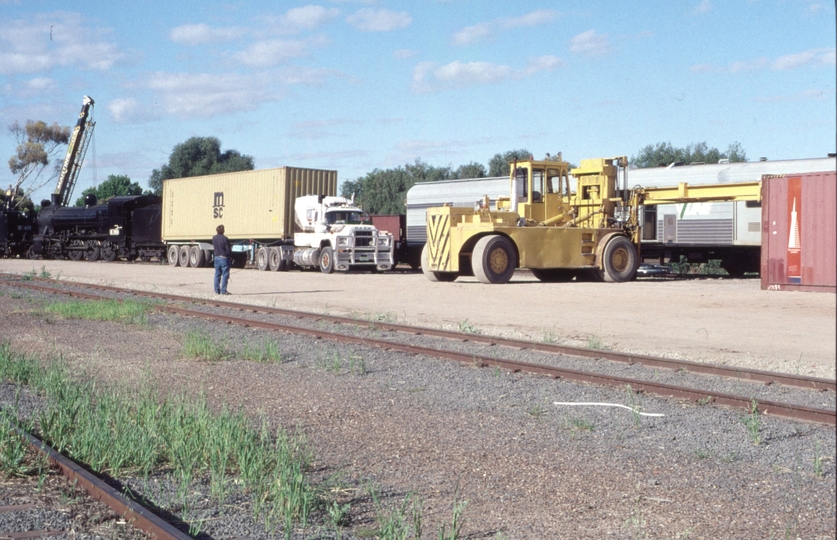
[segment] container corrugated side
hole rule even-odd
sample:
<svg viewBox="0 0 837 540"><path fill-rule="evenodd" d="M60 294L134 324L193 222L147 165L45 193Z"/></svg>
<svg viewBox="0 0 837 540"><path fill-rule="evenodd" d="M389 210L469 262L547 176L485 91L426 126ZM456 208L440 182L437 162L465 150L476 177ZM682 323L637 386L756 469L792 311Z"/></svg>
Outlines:
<svg viewBox="0 0 837 540"><path fill-rule="evenodd" d="M837 288L837 172L777 176L765 176L762 181L762 228L761 289L836 292Z"/></svg>
<svg viewBox="0 0 837 540"><path fill-rule="evenodd" d="M167 242L206 241L214 235L217 225L224 224L227 236L232 240L287 240L293 238L293 204L297 196L312 194L332 195L336 193L337 171L283 167L277 168L165 180L163 188L163 210L162 239Z"/></svg>

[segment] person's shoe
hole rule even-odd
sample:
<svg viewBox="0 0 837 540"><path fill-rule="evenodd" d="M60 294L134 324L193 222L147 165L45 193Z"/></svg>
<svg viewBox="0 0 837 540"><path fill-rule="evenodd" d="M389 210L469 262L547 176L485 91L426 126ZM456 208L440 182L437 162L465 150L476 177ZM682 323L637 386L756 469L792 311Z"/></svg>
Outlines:
<svg viewBox="0 0 837 540"><path fill-rule="evenodd" d="M229 292L224 292L219 294L223 295L231 295L231 293Z"/></svg>

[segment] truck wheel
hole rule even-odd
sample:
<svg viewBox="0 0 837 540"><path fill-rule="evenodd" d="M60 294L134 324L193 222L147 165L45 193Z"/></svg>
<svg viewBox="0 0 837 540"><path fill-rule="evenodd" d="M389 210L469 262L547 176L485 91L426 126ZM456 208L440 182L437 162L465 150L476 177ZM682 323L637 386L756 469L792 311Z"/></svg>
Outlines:
<svg viewBox="0 0 837 540"><path fill-rule="evenodd" d="M190 249L189 265L194 268L198 268L202 267L205 263L204 254L203 250L198 246L192 246Z"/></svg>
<svg viewBox="0 0 837 540"><path fill-rule="evenodd" d="M271 269L270 264L270 257L269 248L263 246L258 248L256 255L257 268L262 271L266 271Z"/></svg>
<svg viewBox="0 0 837 540"><path fill-rule="evenodd" d="M330 274L334 272L334 260L333 249L329 246L325 246L320 250L319 263L319 267L322 273L326 274Z"/></svg>
<svg viewBox="0 0 837 540"><path fill-rule="evenodd" d="M190 246L184 245L180 247L178 253L178 265L185 268L189 266L190 255L191 249L190 251Z"/></svg>
<svg viewBox="0 0 837 540"><path fill-rule="evenodd" d="M175 245L170 245L167 250L167 260L169 265L174 267L179 265L179 246Z"/></svg>
<svg viewBox="0 0 837 540"><path fill-rule="evenodd" d="M540 281L549 283L562 282L569 282L575 277L576 272L572 270L562 269L531 269L532 274Z"/></svg>
<svg viewBox="0 0 837 540"><path fill-rule="evenodd" d="M636 250L633 244L627 237L621 236L615 236L607 244L603 252L603 259L602 263L604 280L608 282L623 282L628 281L634 278L636 272L638 259Z"/></svg>
<svg viewBox="0 0 837 540"><path fill-rule="evenodd" d="M421 252L421 269L427 279L433 282L453 282L458 276L458 274L454 272L436 272L428 270L429 266L429 255L427 251L427 246L426 243Z"/></svg>
<svg viewBox="0 0 837 540"><path fill-rule="evenodd" d="M472 254L472 268L475 276L480 282L490 284L500 284L507 283L514 273L517 265L516 252L513 245L509 239L503 236L491 235L480 239L477 243Z"/></svg>
<svg viewBox="0 0 837 540"><path fill-rule="evenodd" d="M280 270L282 261L280 248L274 247L268 248L268 265L270 270L275 272Z"/></svg>

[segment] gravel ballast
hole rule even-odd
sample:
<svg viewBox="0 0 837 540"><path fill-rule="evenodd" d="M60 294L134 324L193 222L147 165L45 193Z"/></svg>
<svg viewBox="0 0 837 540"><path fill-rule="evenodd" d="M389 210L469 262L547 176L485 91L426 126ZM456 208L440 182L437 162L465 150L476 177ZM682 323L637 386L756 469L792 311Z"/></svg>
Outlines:
<svg viewBox="0 0 837 540"><path fill-rule="evenodd" d="M460 499L466 501L464 536L475 538L735 538L770 537L833 538L835 533L834 429L786 421L766 416L761 417L761 444L753 444L742 421L745 412L703 406L523 374L463 366L439 360L207 322L199 319L152 314L144 325L63 320L39 312L44 295L2 286L3 335L17 349L45 356L61 356L104 381L151 380L165 390L204 391L214 405L239 405L255 418L262 413L276 426L302 430L310 443L315 461L311 478L341 477L346 500L353 504L344 539L374 525L374 511L363 486L377 485L388 504L399 504L410 491L422 498L427 532L449 520L457 486ZM282 353L282 364L265 365L231 358L220 362L204 362L182 357L182 337L189 332L205 332L231 351L265 339L275 339ZM634 404L665 417L636 417L629 411L614 408L555 406L554 401ZM834 407L834 394L794 392L822 407ZM328 534L324 525L312 538ZM515 352L533 361L531 352ZM819 451L821 470L814 470ZM487 347L463 342L462 347ZM216 537L233 536L229 529Z"/></svg>

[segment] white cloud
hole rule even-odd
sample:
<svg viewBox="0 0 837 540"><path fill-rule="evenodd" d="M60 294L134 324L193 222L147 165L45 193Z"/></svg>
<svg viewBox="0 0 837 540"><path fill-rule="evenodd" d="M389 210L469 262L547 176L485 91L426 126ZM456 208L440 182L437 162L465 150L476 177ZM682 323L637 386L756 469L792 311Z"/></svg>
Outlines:
<svg viewBox="0 0 837 540"><path fill-rule="evenodd" d="M312 47L323 44L327 41L323 36L305 40L291 40L275 39L259 41L253 44L246 49L237 53L233 57L236 61L251 67L266 67L276 65L293 58L307 56Z"/></svg>
<svg viewBox="0 0 837 540"><path fill-rule="evenodd" d="M422 62L416 65L413 70L413 90L417 92L429 92L449 88L454 88L482 84L493 84L508 80L521 79L543 71L550 71L563 67L563 60L553 56L542 56L530 60L526 67L520 68L484 62L464 62L456 61L440 66L432 62Z"/></svg>
<svg viewBox="0 0 837 540"><path fill-rule="evenodd" d="M776 71L783 71L801 68L807 66L835 66L835 49L813 49L795 54L785 55L778 58L772 63L771 68Z"/></svg>
<svg viewBox="0 0 837 540"><path fill-rule="evenodd" d="M608 35L597 34L595 30L589 30L573 37L570 41L570 51L580 56L593 57L606 56L612 52L612 48L610 44Z"/></svg>
<svg viewBox="0 0 837 540"><path fill-rule="evenodd" d="M454 34L453 39L453 43L457 45L469 45L480 41L491 34L491 25L488 23L480 23L475 25L463 28Z"/></svg>
<svg viewBox="0 0 837 540"><path fill-rule="evenodd" d="M711 0L702 0L700 4L693 9L691 13L693 15L701 15L710 12L712 9L712 5Z"/></svg>
<svg viewBox="0 0 837 540"><path fill-rule="evenodd" d="M414 57L420 53L416 50L408 49L400 49L393 52L393 58L400 60L408 59Z"/></svg>
<svg viewBox="0 0 837 540"><path fill-rule="evenodd" d="M37 77L30 80L26 83L27 90L34 92L39 93L54 89L58 86L53 79L45 77Z"/></svg>
<svg viewBox="0 0 837 540"><path fill-rule="evenodd" d="M321 6L313 5L309 5L301 7L289 9L285 14L284 19L289 26L309 30L316 28L339 16L340 10L336 8L327 9Z"/></svg>
<svg viewBox="0 0 837 540"><path fill-rule="evenodd" d="M772 60L763 57L744 61L736 61L724 66L720 66L707 63L692 65L690 70L695 73L736 74L746 72L761 70L769 67L772 71L784 71L809 67L835 67L835 48L823 48L821 49L813 49L799 53L784 55Z"/></svg>
<svg viewBox="0 0 837 540"><path fill-rule="evenodd" d="M383 9L379 9L363 8L346 18L348 23L363 31L370 32L384 32L404 28L412 22L412 17L406 12L399 12Z"/></svg>
<svg viewBox="0 0 837 540"><path fill-rule="evenodd" d="M174 42L194 46L198 45L218 43L230 41L239 38L245 31L239 28L212 28L205 24L187 24L173 28L169 33L170 39Z"/></svg>
<svg viewBox="0 0 837 540"><path fill-rule="evenodd" d="M462 46L469 45L491 38L494 35L502 31L520 27L529 27L548 23L557 18L558 12L551 10L537 10L518 17L502 19L498 19L488 22L483 22L470 26L464 28L454 33L453 40L453 44Z"/></svg>
<svg viewBox="0 0 837 540"><path fill-rule="evenodd" d="M123 58L116 45L108 39L112 31L107 28L87 26L80 14L63 12L52 13L36 15L33 20L6 20L0 23L0 74L34 73L43 72L60 67L72 67L84 70L107 70Z"/></svg>
<svg viewBox="0 0 837 540"><path fill-rule="evenodd" d="M169 73L159 72L152 75L147 82L147 88L157 94L162 101L165 112L179 118L205 118L236 111L253 110L262 103L278 100L279 96L270 90L271 84L267 77L263 75L247 76L233 73L221 74Z"/></svg>

